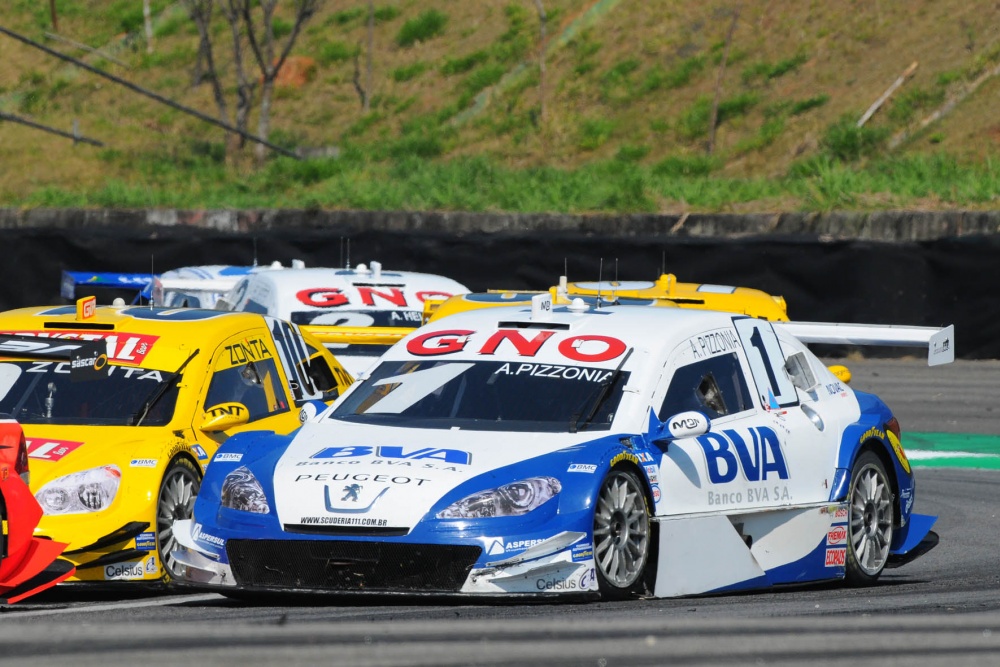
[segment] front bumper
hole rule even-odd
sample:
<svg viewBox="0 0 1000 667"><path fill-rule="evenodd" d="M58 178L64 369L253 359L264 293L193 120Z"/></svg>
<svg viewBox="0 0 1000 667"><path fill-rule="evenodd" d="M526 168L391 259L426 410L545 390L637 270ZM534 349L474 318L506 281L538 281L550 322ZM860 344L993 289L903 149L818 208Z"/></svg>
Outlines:
<svg viewBox="0 0 1000 667"><path fill-rule="evenodd" d="M548 597L559 595L598 593L598 587L592 551L584 533L563 532L541 541L515 556L482 562L483 545L450 543L418 544L404 541L366 540L231 539L207 549L195 539L205 534L193 521L176 521L172 528L179 546L171 555L187 568L182 584L208 590L284 593L407 595L511 596Z"/></svg>

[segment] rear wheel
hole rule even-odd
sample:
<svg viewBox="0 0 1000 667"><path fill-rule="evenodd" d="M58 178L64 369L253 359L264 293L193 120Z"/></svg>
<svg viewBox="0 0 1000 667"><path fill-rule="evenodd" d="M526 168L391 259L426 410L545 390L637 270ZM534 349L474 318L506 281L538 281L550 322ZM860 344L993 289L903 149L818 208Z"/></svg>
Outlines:
<svg viewBox="0 0 1000 667"><path fill-rule="evenodd" d="M594 519L594 554L600 591L605 598L624 598L637 596L648 592L647 583L649 571L651 532L648 507L642 485L633 472L614 468L603 481L597 497Z"/></svg>
<svg viewBox="0 0 1000 667"><path fill-rule="evenodd" d="M879 457L872 452L865 452L858 459L853 467L850 487L848 537L845 578L850 585L859 586L870 585L878 579L887 562L893 533L893 498L892 489L884 466Z"/></svg>
<svg viewBox="0 0 1000 667"><path fill-rule="evenodd" d="M178 458L171 462L164 475L160 488L157 507L157 540L160 558L164 571L164 581L168 582L178 577L183 567L170 555L177 543L173 533L173 521L181 519L191 519L193 512L193 507L200 485L201 476L194 464L188 458Z"/></svg>

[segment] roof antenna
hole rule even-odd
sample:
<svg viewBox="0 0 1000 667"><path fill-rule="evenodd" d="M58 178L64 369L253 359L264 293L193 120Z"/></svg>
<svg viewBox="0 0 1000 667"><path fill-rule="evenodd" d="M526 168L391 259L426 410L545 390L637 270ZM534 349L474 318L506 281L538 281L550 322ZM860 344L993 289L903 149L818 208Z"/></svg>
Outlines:
<svg viewBox="0 0 1000 667"><path fill-rule="evenodd" d="M665 263L665 250L662 250L661 261L661 269L660 274L661 276L666 274Z"/></svg>
<svg viewBox="0 0 1000 667"><path fill-rule="evenodd" d="M345 268L350 270L350 240L349 236L346 240L346 261Z"/></svg>
<svg viewBox="0 0 1000 667"><path fill-rule="evenodd" d="M599 265L599 274L597 294L597 300L596 309L600 309L602 297L601 292L603 276L603 257L601 257Z"/></svg>
<svg viewBox="0 0 1000 667"><path fill-rule="evenodd" d="M151 310L154 305L154 300L153 296L154 292L153 288L154 286L155 278L154 261L155 255L151 253L150 270L149 295L148 300L148 304Z"/></svg>
<svg viewBox="0 0 1000 667"><path fill-rule="evenodd" d="M617 304L617 298L618 276L618 259L616 256L615 261L615 277L614 282L612 286L612 302Z"/></svg>
<svg viewBox="0 0 1000 667"><path fill-rule="evenodd" d="M255 235L252 239L253 247L253 261L252 266L257 268L258 264L257 238Z"/></svg>

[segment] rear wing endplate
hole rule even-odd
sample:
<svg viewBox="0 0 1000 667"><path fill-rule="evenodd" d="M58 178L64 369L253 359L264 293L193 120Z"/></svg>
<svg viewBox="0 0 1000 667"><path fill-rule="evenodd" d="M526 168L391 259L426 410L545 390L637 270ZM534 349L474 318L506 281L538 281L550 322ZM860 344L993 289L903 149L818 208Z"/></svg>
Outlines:
<svg viewBox="0 0 1000 667"><path fill-rule="evenodd" d="M805 343L839 344L865 346L927 347L929 366L951 363L955 358L954 324L943 328L914 326L837 323L796 322L773 322L772 325L786 331Z"/></svg>
<svg viewBox="0 0 1000 667"><path fill-rule="evenodd" d="M313 336L324 344L377 345L393 345L415 330L411 327L364 327L309 325L299 325L301 330Z"/></svg>
<svg viewBox="0 0 1000 667"><path fill-rule="evenodd" d="M89 287L114 288L130 290L136 290L137 294L132 303L138 303L140 297L149 298L153 278L150 274L136 273L94 272L70 271L62 271L60 291L61 296L69 300L75 300L78 296L76 287Z"/></svg>

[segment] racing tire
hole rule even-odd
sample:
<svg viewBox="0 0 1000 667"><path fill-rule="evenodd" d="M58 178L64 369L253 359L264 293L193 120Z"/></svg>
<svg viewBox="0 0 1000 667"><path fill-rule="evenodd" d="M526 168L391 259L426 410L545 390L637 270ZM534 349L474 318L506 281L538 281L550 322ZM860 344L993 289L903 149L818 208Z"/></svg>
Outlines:
<svg viewBox="0 0 1000 667"><path fill-rule="evenodd" d="M893 494L891 485L883 463L875 453L868 451L859 456L852 470L848 499L848 535L845 568L845 580L848 585L859 587L874 584L881 574L888 560L893 534Z"/></svg>
<svg viewBox="0 0 1000 667"><path fill-rule="evenodd" d="M176 539L173 535L172 526L174 520L192 518L194 503L200 487L201 475L196 467L189 459L181 457L173 460L166 469L160 487L157 503L157 542L160 560L163 571L163 582L168 583L179 577L184 568L175 561L171 554L176 545Z"/></svg>
<svg viewBox="0 0 1000 667"><path fill-rule="evenodd" d="M651 561L653 535L648 504L643 486L636 474L627 469L612 469L602 482L594 506L594 557L598 583L601 596L606 599L625 599L643 596L650 592L653 572Z"/></svg>

